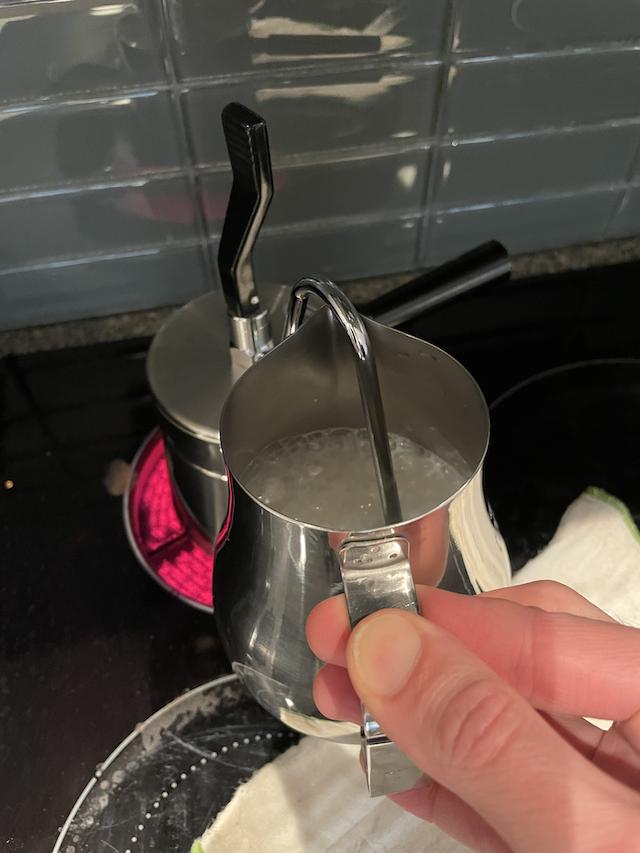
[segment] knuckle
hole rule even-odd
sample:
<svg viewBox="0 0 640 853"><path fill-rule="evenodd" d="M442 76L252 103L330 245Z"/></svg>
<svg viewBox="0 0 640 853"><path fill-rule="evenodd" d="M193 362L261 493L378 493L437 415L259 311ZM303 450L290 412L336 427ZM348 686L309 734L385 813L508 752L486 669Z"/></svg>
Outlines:
<svg viewBox="0 0 640 853"><path fill-rule="evenodd" d="M561 609L575 600L576 595L575 591L559 582L551 580L534 581L531 585L531 590L535 596L535 604L541 608L556 607Z"/></svg>
<svg viewBox="0 0 640 853"><path fill-rule="evenodd" d="M521 712L511 692L494 679L486 677L466 684L452 693L443 704L436 718L434 737L442 759L450 768L479 771L494 766L511 746L517 737L521 720Z"/></svg>

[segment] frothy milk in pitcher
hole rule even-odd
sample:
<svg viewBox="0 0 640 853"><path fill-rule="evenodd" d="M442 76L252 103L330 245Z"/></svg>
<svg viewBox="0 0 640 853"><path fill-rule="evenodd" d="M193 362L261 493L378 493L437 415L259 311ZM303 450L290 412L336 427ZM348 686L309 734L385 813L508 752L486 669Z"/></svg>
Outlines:
<svg viewBox="0 0 640 853"><path fill-rule="evenodd" d="M384 525L367 429L332 428L284 438L266 447L246 468L241 479L246 489L263 503L292 519L334 530L368 530ZM404 519L411 519L426 513L451 497L466 481L470 472L462 457L439 436L436 444L442 456L406 438L391 433L389 437L394 468Z"/></svg>

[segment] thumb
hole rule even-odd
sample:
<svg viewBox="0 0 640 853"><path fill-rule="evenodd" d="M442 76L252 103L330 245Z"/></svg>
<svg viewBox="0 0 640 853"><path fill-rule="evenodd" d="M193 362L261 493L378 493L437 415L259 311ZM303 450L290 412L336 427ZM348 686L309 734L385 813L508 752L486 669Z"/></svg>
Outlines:
<svg viewBox="0 0 640 853"><path fill-rule="evenodd" d="M593 766L556 733L524 699L451 635L422 618L402 611L386 610L372 615L353 629L347 649L347 663L353 687L385 732L425 773L458 796L491 825L511 848L518 851L574 851L623 849L640 827L640 797ZM553 659L544 664L553 669Z"/></svg>

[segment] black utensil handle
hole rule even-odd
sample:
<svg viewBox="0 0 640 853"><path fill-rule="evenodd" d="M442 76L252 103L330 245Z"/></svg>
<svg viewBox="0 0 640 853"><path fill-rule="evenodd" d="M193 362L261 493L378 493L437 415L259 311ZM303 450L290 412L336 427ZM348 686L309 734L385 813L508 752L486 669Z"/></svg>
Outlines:
<svg viewBox="0 0 640 853"><path fill-rule="evenodd" d="M222 123L233 174L233 182L218 252L218 264L223 289L230 314L235 316L248 317L260 312L259 298L255 285L252 261L252 251L258 234L263 222L273 194L273 183L267 127L264 119L239 103L229 103L222 111Z"/></svg>
<svg viewBox="0 0 640 853"><path fill-rule="evenodd" d="M511 263L506 249L498 241L489 241L454 259L363 305L358 306L359 312L393 328L413 319L423 312L471 291L487 283L509 278L511 273Z"/></svg>

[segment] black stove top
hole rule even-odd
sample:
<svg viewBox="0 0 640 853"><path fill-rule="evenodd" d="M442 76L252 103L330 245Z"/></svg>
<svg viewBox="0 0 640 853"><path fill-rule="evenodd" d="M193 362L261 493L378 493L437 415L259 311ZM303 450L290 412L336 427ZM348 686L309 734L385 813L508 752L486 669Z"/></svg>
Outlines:
<svg viewBox="0 0 640 853"><path fill-rule="evenodd" d="M211 617L186 607L157 587L139 567L126 541L120 498L109 493L103 478L113 460L130 460L156 422L145 379L144 360L148 340L134 340L123 343L4 359L1 364L0 539L0 827L4 850L48 853L64 820L95 768L136 725L180 693L229 671ZM436 310L407 329L444 347L471 369L490 401L530 376L570 363L602 359L626 359L625 364L588 367L580 374L561 370L551 384L532 383L495 407L493 447L487 465L487 491L517 567L549 539L563 509L587 485L600 485L627 501L637 516L640 455L634 445L640 428L640 360L640 343L635 324L640 313L639 266L627 266L500 285Z"/></svg>

